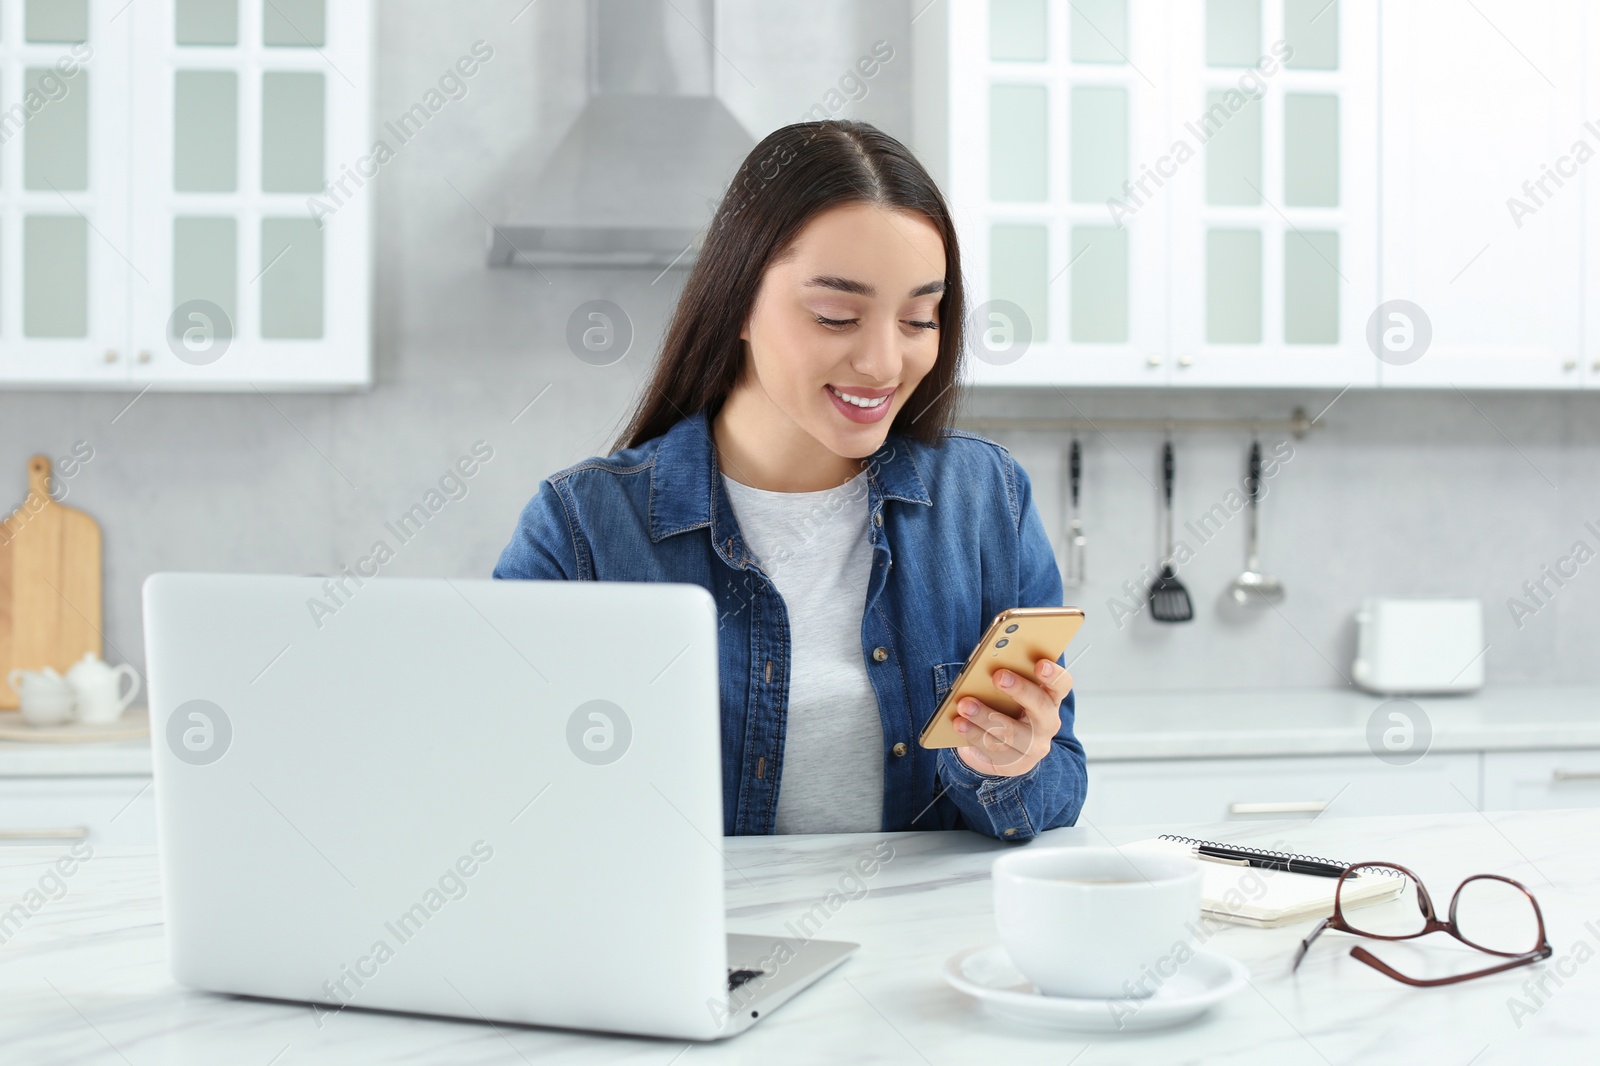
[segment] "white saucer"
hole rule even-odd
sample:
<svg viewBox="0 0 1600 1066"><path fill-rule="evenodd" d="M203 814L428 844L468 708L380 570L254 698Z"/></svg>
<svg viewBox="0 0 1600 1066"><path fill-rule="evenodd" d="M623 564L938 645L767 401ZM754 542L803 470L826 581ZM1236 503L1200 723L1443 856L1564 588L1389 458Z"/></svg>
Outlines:
<svg viewBox="0 0 1600 1066"><path fill-rule="evenodd" d="M1193 1018L1246 985L1249 971L1235 959L1200 950L1146 1000L1074 998L1043 995L1015 966L1002 944L965 949L945 961L944 977L951 986L977 999L990 1013L1002 1019L1060 1030L1107 1032L1131 1032L1167 1027Z"/></svg>

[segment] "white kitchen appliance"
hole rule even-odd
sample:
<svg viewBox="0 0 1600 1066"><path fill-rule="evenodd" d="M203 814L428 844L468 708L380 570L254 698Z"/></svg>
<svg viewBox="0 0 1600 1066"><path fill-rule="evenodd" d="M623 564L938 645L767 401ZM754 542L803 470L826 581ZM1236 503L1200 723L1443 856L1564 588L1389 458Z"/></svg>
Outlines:
<svg viewBox="0 0 1600 1066"><path fill-rule="evenodd" d="M323 578L156 573L143 586L158 839L171 973L186 987L314 1003L318 1026L335 1025L344 1006L694 1039L715 1039L739 1032L843 961L854 943L726 934L716 606L697 584Z"/></svg>
<svg viewBox="0 0 1600 1066"><path fill-rule="evenodd" d="M1477 599L1374 599L1365 600L1355 616L1357 627L1357 649L1352 672L1358 686L1379 694L1437 694L1478 690L1484 685L1486 649L1482 603Z"/></svg>

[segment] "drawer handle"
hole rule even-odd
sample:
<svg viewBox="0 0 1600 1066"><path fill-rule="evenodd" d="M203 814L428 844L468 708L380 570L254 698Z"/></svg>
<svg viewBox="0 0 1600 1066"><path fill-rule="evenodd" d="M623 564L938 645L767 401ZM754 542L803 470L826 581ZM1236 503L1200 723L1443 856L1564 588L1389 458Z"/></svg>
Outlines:
<svg viewBox="0 0 1600 1066"><path fill-rule="evenodd" d="M1552 772L1552 781L1589 781L1600 780L1600 771L1569 771L1557 769Z"/></svg>
<svg viewBox="0 0 1600 1066"><path fill-rule="evenodd" d="M1228 809L1230 815L1274 814L1304 813L1317 814L1326 810L1330 801L1289 801L1285 802L1241 803L1231 803Z"/></svg>
<svg viewBox="0 0 1600 1066"><path fill-rule="evenodd" d="M54 829L0 829L0 841L71 840L82 840L88 837L88 829L84 826Z"/></svg>

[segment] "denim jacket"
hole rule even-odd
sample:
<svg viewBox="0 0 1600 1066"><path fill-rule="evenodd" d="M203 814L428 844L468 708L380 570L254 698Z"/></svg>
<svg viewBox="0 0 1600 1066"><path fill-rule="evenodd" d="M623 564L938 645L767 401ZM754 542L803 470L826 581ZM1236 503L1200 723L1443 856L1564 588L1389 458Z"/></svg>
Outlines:
<svg viewBox="0 0 1600 1066"><path fill-rule="evenodd" d="M950 429L937 447L891 432L867 465L869 533L874 559L861 625L862 652L882 723L884 764L883 831L966 828L1011 842L1075 822L1086 795L1085 753L1073 732L1075 695L1065 697L1052 749L1036 766L1016 777L987 776L964 765L952 749L923 749L916 740L994 615L1009 607L1061 605L1063 588L1051 545L1033 501L1029 478L1005 447L975 434ZM495 578L685 582L709 589L718 607L724 833L730 835L774 833L782 776L791 634L782 597L745 545L723 484L706 414L701 411L639 446L582 461L543 479L494 569Z"/></svg>

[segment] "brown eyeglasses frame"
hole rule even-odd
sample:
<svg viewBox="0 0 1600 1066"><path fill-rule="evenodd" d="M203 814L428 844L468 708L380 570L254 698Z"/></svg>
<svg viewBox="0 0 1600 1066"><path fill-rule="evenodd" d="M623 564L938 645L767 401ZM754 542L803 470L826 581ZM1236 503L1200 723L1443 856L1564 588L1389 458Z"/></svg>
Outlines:
<svg viewBox="0 0 1600 1066"><path fill-rule="evenodd" d="M1340 876L1336 889L1333 914L1321 921L1301 943L1291 967L1291 972L1297 969L1313 942L1328 928L1358 936L1391 941L1412 939L1440 931L1447 933L1468 947L1511 960L1485 969L1447 977L1427 979L1413 978L1400 973L1360 946L1352 947L1349 955L1393 979L1414 987L1431 987L1448 985L1500 972L1548 958L1554 953L1547 938L1541 909L1531 891L1514 879L1494 874L1477 874L1463 880L1452 893L1447 919L1438 920L1429 892L1419 876L1405 867L1389 862L1363 862L1349 865ZM1507 883L1522 892L1532 906L1538 925L1538 946L1529 952L1504 952L1477 944L1462 935L1456 921L1456 909L1461 891L1470 883L1482 880L1492 880ZM1403 872L1417 888L1424 925L1420 931L1398 935L1384 935L1351 928L1342 915L1341 896L1344 881L1363 867L1381 867Z"/></svg>

